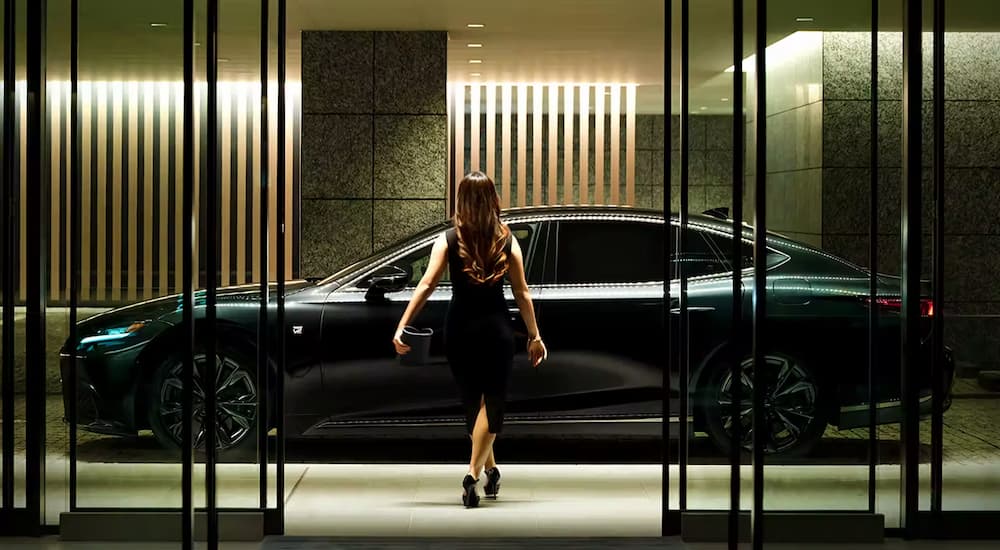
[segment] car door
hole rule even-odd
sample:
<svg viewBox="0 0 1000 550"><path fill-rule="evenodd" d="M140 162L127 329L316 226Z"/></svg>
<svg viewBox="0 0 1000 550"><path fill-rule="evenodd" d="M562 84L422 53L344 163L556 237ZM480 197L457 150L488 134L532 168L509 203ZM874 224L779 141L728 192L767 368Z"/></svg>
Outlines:
<svg viewBox="0 0 1000 550"><path fill-rule="evenodd" d="M399 361L390 342L396 327L429 263L431 249L436 235L431 235L392 255L374 263L368 273L330 294L324 310L323 329L323 384L329 418L324 425L329 428L359 423L395 426L459 421L462 413L455 385L445 355L444 326L452 287L446 270L437 288L412 324L419 328L433 330L429 360L421 365L403 366ZM368 277L375 268L393 265L410 274L405 289L373 299L368 287ZM525 252L528 269L532 270L531 255L539 231L537 223L515 223L511 228ZM526 353L515 355L515 362L527 364ZM508 307L515 311L512 294L507 288Z"/></svg>
<svg viewBox="0 0 1000 550"><path fill-rule="evenodd" d="M662 407L660 392L665 351L662 346L663 246L663 221L654 217L609 220L598 217L577 216L556 221L549 240L553 269L546 272L544 290L538 301L543 315L541 331L549 349L549 359L534 375L536 403L521 403L515 412L540 414L548 421L567 421L628 416L658 416Z"/></svg>

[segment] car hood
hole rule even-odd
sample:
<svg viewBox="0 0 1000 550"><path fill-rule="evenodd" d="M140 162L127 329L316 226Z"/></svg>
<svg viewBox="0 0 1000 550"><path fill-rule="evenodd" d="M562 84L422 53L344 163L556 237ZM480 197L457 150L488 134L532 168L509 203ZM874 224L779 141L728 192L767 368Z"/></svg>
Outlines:
<svg viewBox="0 0 1000 550"><path fill-rule="evenodd" d="M160 321L173 325L179 318L183 303L183 294L174 294L152 299L109 310L81 321L79 325L83 334L101 329L128 325L138 321ZM229 303L258 303L260 294L259 284L250 284L219 288L217 292L217 303L221 305ZM312 286L314 282L302 280L286 282L286 296ZM197 308L204 306L206 290L197 290L195 294L195 304ZM274 303L277 283L270 283L270 301Z"/></svg>

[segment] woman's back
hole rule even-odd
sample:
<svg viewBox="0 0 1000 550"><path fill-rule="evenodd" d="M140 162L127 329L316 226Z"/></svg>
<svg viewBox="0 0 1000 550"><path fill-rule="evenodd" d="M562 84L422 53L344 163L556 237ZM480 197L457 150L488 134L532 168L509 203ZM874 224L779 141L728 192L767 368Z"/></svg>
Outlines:
<svg viewBox="0 0 1000 550"><path fill-rule="evenodd" d="M464 269L464 263L459 253L459 238L456 228L451 228L446 233L448 248L448 267L452 287L451 312L460 314L464 317L473 317L506 312L506 303L503 293L503 278L498 278L493 283L481 284L476 282ZM506 253L510 255L511 239L508 235L508 240L504 248Z"/></svg>

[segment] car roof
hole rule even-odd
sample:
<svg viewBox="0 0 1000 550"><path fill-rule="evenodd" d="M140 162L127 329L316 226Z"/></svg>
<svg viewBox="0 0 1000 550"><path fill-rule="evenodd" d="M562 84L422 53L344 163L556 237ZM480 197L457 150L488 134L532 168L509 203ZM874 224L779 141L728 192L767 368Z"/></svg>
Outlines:
<svg viewBox="0 0 1000 550"><path fill-rule="evenodd" d="M662 219L664 216L662 211L649 208L627 206L599 205L558 205L554 206L535 206L511 208L503 210L502 218L517 218L528 217L551 218L579 215L610 215L643 218L655 217ZM688 219L699 224L722 230L731 231L733 221L703 214L690 214ZM679 214L671 212L671 219L679 222ZM744 228L750 228L745 223Z"/></svg>

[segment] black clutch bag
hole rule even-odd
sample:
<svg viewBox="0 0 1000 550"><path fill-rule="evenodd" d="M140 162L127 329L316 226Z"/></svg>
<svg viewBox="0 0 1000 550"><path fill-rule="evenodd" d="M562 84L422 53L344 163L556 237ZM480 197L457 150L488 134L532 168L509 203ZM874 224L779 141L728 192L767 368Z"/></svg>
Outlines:
<svg viewBox="0 0 1000 550"><path fill-rule="evenodd" d="M401 365L410 366L417 366L427 364L429 360L431 340L433 335L433 329L428 328L422 329L410 326L404 327L401 339L406 345L410 346L410 350L407 354L399 356L399 361Z"/></svg>

